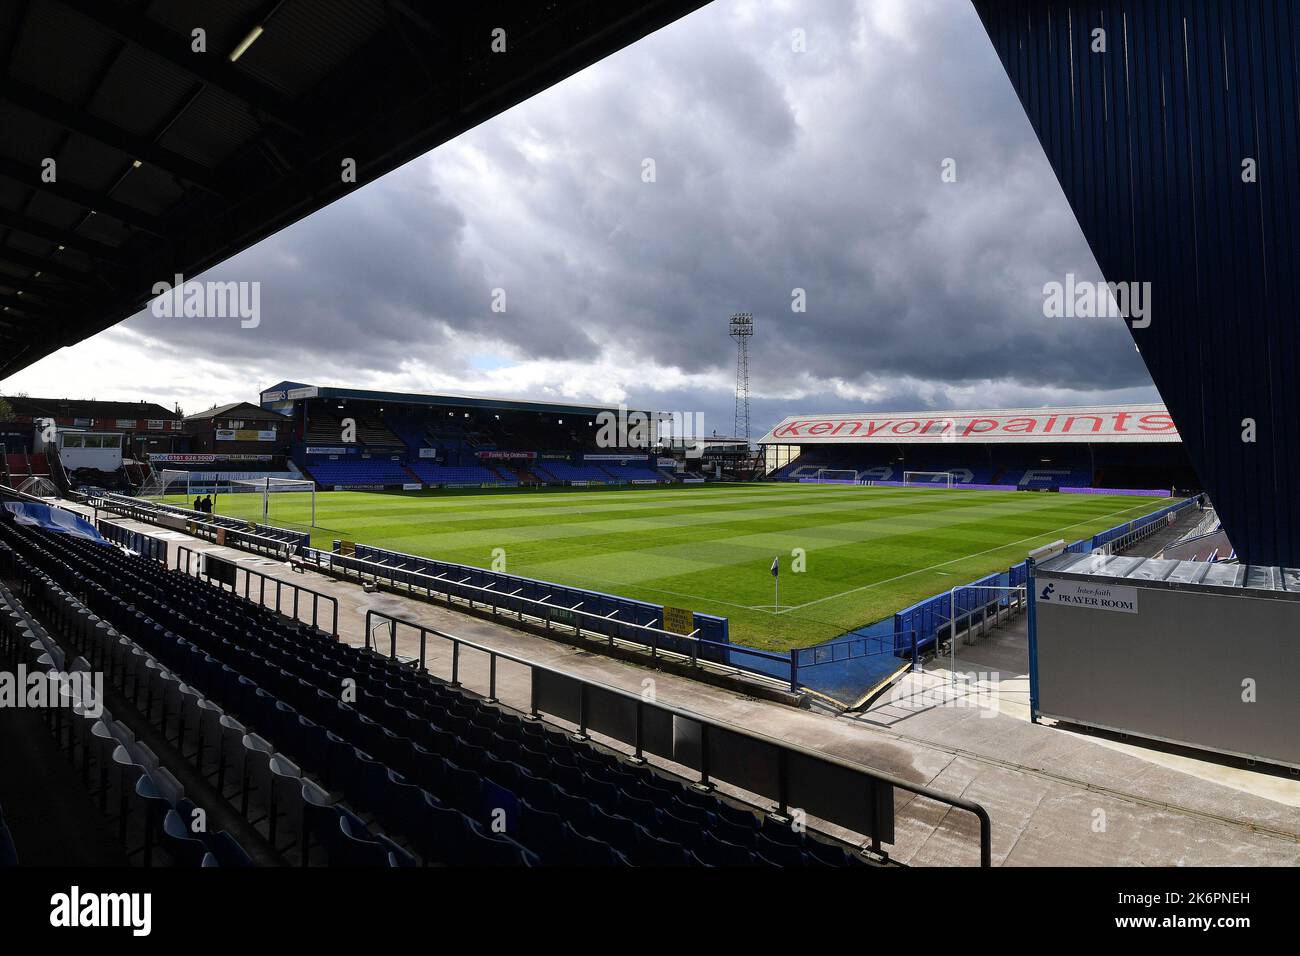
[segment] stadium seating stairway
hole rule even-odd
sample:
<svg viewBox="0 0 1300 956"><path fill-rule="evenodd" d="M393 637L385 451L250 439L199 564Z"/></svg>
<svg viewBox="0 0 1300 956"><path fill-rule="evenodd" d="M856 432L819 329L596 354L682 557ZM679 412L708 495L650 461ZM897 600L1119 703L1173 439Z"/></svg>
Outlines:
<svg viewBox="0 0 1300 956"><path fill-rule="evenodd" d="M218 791L241 799L244 809L264 807L261 823L271 844L305 865L523 864L642 865L857 865L865 859L754 811L689 786L541 723L480 700L404 663L344 643L218 588L117 548L0 522L0 534L15 550L0 552L0 575L18 574L31 586L85 596L86 617L70 610L61 622L80 636L91 667L105 668L155 709L200 762L214 763ZM174 817L158 812L178 857L187 857ZM174 809L165 781L147 792L158 810ZM217 860L217 848L194 846L187 858Z"/></svg>

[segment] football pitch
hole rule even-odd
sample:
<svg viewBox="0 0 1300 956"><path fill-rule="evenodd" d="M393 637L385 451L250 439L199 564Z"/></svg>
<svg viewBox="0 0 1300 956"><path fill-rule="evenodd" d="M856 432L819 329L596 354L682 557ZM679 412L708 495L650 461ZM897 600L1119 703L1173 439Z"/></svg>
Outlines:
<svg viewBox="0 0 1300 956"><path fill-rule="evenodd" d="M313 544L327 550L337 538L479 567L502 569L515 574L728 617L732 641L766 649L784 649L818 643L880 619L915 602L1023 560L1028 550L1061 538L1071 542L1156 510L1171 500L1141 497L802 484L761 483L653 488L376 493L318 492ZM282 492L271 497L270 524L304 528L310 520L310 495ZM261 496L256 494L218 495L218 513L260 520ZM774 558L780 558L779 608L770 569Z"/></svg>

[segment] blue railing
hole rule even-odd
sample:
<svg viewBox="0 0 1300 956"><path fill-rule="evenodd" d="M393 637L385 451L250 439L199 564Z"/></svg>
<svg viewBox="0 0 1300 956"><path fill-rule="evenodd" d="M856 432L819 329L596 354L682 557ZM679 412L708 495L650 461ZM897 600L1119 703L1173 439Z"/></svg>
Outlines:
<svg viewBox="0 0 1300 956"><path fill-rule="evenodd" d="M949 628L954 600L949 591L926 599L894 614L895 653L901 655L910 651L910 635L914 633L920 649L925 650L933 646L938 636ZM956 616L959 621L972 615L1009 606L1016 598L1006 591L993 589L1023 586L1027 579L1026 565L1022 562L1003 572L987 576L971 583L955 594ZM1131 536L1140 537L1158 530L1157 525L1169 516L1196 505L1199 497L1193 497L1162 508L1154 512L1099 533L1088 539L1081 539L1070 544L1065 550L1072 553L1088 553L1095 550L1104 550L1112 543Z"/></svg>

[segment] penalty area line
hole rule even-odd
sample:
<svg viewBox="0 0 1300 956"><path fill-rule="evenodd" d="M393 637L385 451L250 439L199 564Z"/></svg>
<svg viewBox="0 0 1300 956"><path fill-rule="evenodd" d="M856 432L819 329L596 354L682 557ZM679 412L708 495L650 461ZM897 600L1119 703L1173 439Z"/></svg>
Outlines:
<svg viewBox="0 0 1300 956"><path fill-rule="evenodd" d="M1149 506L1144 504L1089 518L975 553L945 561L928 567L907 572L885 579L807 602L803 604L772 612L774 614L782 614L792 610L798 610L855 593L871 589L916 575L935 571L946 566L999 551L1040 538L1044 535L1051 535L1100 519L1110 518L1144 508Z"/></svg>

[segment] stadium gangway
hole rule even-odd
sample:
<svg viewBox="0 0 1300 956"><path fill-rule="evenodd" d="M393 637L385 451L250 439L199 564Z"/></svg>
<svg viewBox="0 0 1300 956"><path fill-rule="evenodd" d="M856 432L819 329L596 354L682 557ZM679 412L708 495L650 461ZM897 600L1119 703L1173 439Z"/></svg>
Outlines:
<svg viewBox="0 0 1300 956"><path fill-rule="evenodd" d="M331 635L338 639L339 606L337 598L296 583L276 578L239 564L234 564L236 574L243 572L245 576L242 595L237 585L232 585L232 591L250 601L272 609L277 613L303 623L308 623L319 630L319 606L321 602L329 603L331 611ZM202 553L186 546L179 546L176 553L177 557L176 570L195 577L200 575L191 571L191 558ZM300 593L311 596L311 621L304 621L300 616ZM292 613L282 607L282 591L288 588L292 594ZM274 583L274 606L266 604L267 581ZM255 598L250 591L250 580L258 578L259 588ZM212 578L205 570L203 576L211 584ZM164 553L163 564L168 563Z"/></svg>
<svg viewBox="0 0 1300 956"><path fill-rule="evenodd" d="M386 622L390 633L390 658L396 659L397 626L412 628L420 634L419 668L427 673L427 639L430 635L452 644L451 685L460 688L460 648L467 648L489 656L487 703L497 703L497 664L500 659L525 667L529 672L529 716L539 720L543 714L576 724L580 739L588 739L589 719L594 711L608 715L611 704L596 710L592 705L592 695L602 695L616 707L620 702L633 723L629 734L624 721L603 719L598 733L634 748L634 760L645 761L647 711L670 718L675 730L681 721L698 726L699 735L697 786L708 789L715 778L776 802L776 812L783 817L791 816L789 799L796 776L790 764L811 762L841 771L883 787L900 789L973 814L979 822L980 867L991 867L991 818L983 806L860 764L751 731L634 693L542 664L374 609L367 609L365 632L369 636ZM555 680L577 685L577 713L569 716L539 700L539 674ZM749 780L731 781L711 770L709 734L728 734L728 750L734 757L733 765L753 774ZM869 838L872 852L885 858L880 833L873 822L869 832L858 828L863 817L845 818L814 813L818 818ZM892 790L881 792L872 786L872 805L864 817L879 822L881 814L888 814L888 830L892 832L894 808ZM833 775L812 773L823 780L827 791L840 789ZM774 782L767 787L755 781L765 778L762 769L770 769ZM826 798L832 806L836 797L827 792ZM372 629L371 621L378 618L381 624ZM807 779L799 779L797 784L808 787ZM755 773L755 765L767 764ZM658 754L672 760L675 755Z"/></svg>
<svg viewBox="0 0 1300 956"><path fill-rule="evenodd" d="M1011 586L976 584L965 584L953 587L949 592L950 602L950 618L949 622L950 644L950 684L956 685L956 655L958 615L956 609L956 595L958 591L970 589L975 590L987 590L1012 593L1016 594L1018 603L1028 599L1028 586ZM989 606L998 606L1000 615L1001 599L983 602L979 608L973 608L963 615L968 621L966 632L968 636L973 625L972 619L977 612L981 612L983 616L981 623L986 619Z"/></svg>
<svg viewBox="0 0 1300 956"><path fill-rule="evenodd" d="M195 511L174 506L160 506L143 500L118 495L107 494L87 497L87 504L95 509L96 519L100 510L163 527L171 527L165 522L158 520L160 516L167 515L186 521L185 527L172 528L230 546L287 559L298 546L293 532L285 531L285 538L247 530L247 524L237 519L217 518ZM221 542L219 531L236 540Z"/></svg>
<svg viewBox="0 0 1300 956"><path fill-rule="evenodd" d="M606 637L611 648L618 643L632 643L649 649L652 660L662 656L690 661L694 668L709 667L789 689L792 694L798 692L796 651L783 655L711 641L698 636L698 628L687 635L632 621L618 621L622 627L631 628L648 639L640 642L628 641L595 627L588 627L587 631ZM384 576L394 588L403 583L408 591L416 591L419 578L426 596L431 597L435 590L447 596L449 604L452 594L447 585L488 595L477 599L477 603L489 608L494 619L501 615L500 602L506 595L481 586L448 580L445 575L431 575L419 571L398 569L382 562L310 548L301 548L295 554L304 563L322 569L348 571L351 565L359 578L368 574L377 581ZM787 681L731 663L725 665L700 656L699 649L701 645L720 648L729 655L741 651L746 655L774 661L789 667L789 677ZM578 618L599 622L609 622L609 616L548 603L550 595L540 600L523 597L509 595L511 601L574 615L575 636L583 637L583 627ZM662 641L683 641L690 642L691 652L687 654L673 651L660 645ZM532 614L550 631L556 621L551 613ZM397 581L393 573L399 573L412 579L405 582ZM465 597L471 609L476 609L476 597ZM525 618L521 608L516 612L518 621ZM435 589L434 584L445 585Z"/></svg>

